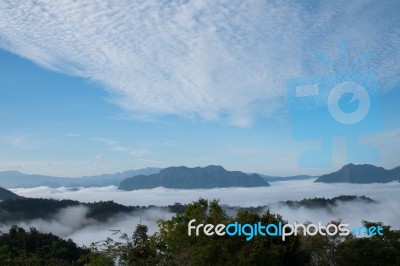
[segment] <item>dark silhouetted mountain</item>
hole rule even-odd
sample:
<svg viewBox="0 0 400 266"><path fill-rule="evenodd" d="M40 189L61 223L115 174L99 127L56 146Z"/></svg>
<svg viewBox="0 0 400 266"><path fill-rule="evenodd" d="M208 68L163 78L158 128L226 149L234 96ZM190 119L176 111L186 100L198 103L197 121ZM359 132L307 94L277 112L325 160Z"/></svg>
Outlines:
<svg viewBox="0 0 400 266"><path fill-rule="evenodd" d="M19 196L16 194L8 190L1 187L0 188L0 201L11 199L18 199L23 197Z"/></svg>
<svg viewBox="0 0 400 266"><path fill-rule="evenodd" d="M251 175L238 171L228 171L220 166L210 166L212 165L203 168L199 167L194 168L190 168L182 166L178 167L171 167L163 169L157 174L147 175L149 176L140 175L123 180L120 184L119 189L124 190L148 189L158 187L186 189L212 188L235 187L250 187L269 186L268 182L264 180L257 174L251 174Z"/></svg>
<svg viewBox="0 0 400 266"><path fill-rule="evenodd" d="M145 169L129 170L124 172L112 174L106 174L94 176L86 176L77 178L65 177L59 177L40 175L30 175L15 171L8 171L0 172L0 186L7 188L14 188L18 187L27 188L40 186L59 187L63 186L68 187L91 187L96 186L96 187L113 185L118 186L121 181L129 177L137 175L148 175L160 172L160 168L143 168Z"/></svg>
<svg viewBox="0 0 400 266"><path fill-rule="evenodd" d="M400 167L395 168L391 170L387 170L383 168L372 165L367 164L359 165L349 164L344 166L338 171L320 176L315 182L335 183L339 182L356 183L385 183L393 181L400 181Z"/></svg>

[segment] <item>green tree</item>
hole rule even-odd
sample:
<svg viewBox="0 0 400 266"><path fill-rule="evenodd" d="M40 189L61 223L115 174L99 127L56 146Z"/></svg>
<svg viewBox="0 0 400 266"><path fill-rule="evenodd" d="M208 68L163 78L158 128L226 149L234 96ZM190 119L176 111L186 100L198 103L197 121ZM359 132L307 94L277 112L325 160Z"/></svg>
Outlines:
<svg viewBox="0 0 400 266"><path fill-rule="evenodd" d="M112 238L107 238L106 240L95 243L91 246L93 253L99 253L104 255L108 260L103 258L106 262L110 260L119 264L120 265L154 265L158 263L158 256L156 248L152 241L150 241L148 234L148 227L142 224L138 224L131 238L125 233L123 233L119 230L113 230L113 235L118 235L121 241L116 241Z"/></svg>
<svg viewBox="0 0 400 266"><path fill-rule="evenodd" d="M314 236L301 236L302 247L309 252L311 256L311 264L314 265L400 265L400 231L391 230L390 226L386 226L381 223L374 223L363 221L363 225L367 230L373 226L379 226L383 228L383 236L379 235L358 237L352 234L346 236L342 236L338 234L334 235L325 235L317 234ZM332 221L332 223L339 225L341 221Z"/></svg>
<svg viewBox="0 0 400 266"><path fill-rule="evenodd" d="M0 233L0 259L3 264L7 265L84 265L84 263L79 260L90 253L89 249L79 247L71 240L64 240L54 235L41 233L34 228L32 228L28 231L22 228L16 226L12 226L7 233Z"/></svg>
<svg viewBox="0 0 400 266"><path fill-rule="evenodd" d="M250 241L246 241L245 237L241 236L219 236L217 235L207 236L203 234L188 236L188 224L190 220L196 219L196 224L213 224L214 226L221 223L226 225L234 222L254 224L260 221L262 224L284 222L280 216L267 212L260 216L257 213L245 211L239 211L235 218L227 216L225 212L216 199L209 202L204 199L200 199L188 205L184 212L173 217L169 220L163 221L159 221L159 232L154 236L162 257L164 263L170 265L264 265L268 264L275 265L302 265L306 264L309 258L307 252L301 249L299 238L295 236L290 236L284 242L278 237L256 236Z"/></svg>
<svg viewBox="0 0 400 266"><path fill-rule="evenodd" d="M368 229L373 226L375 227L379 226L383 228L383 235L376 234L372 236L357 238L353 237L342 243L338 248L336 260L338 266L339 265L400 265L400 230L391 230L391 227L379 222L377 223L363 221L363 225Z"/></svg>

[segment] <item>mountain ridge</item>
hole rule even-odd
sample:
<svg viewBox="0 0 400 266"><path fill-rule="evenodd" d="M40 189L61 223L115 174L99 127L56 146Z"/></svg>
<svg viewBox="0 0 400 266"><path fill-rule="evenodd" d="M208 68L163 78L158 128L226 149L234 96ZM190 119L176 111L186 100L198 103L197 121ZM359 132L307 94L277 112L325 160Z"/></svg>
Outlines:
<svg viewBox="0 0 400 266"><path fill-rule="evenodd" d="M12 199L17 199L24 198L4 188L0 187L0 201Z"/></svg>
<svg viewBox="0 0 400 266"><path fill-rule="evenodd" d="M118 188L121 190L126 190L149 189L159 187L185 189L218 188L225 187L248 187L269 186L269 183L257 174L248 174L238 171L227 171L222 166L212 165L204 167L197 167L191 168L184 166L163 168L159 173L146 176L140 175L122 180Z"/></svg>
<svg viewBox="0 0 400 266"><path fill-rule="evenodd" d="M77 187L108 186L113 185L118 186L123 179L136 175L141 174L147 175L159 172L162 168L150 167L133 170L129 170L112 174L106 174L73 178L74 177L59 177L36 174L26 174L15 170L9 171L4 171L0 172L0 186L6 188L18 188L16 187L27 188L40 186L59 187L63 186L72 187Z"/></svg>
<svg viewBox="0 0 400 266"><path fill-rule="evenodd" d="M71 177L59 177L35 174L26 174L15 170L5 171L0 171L0 186L6 189L13 188L28 188L40 186L59 187L63 186L72 188L81 187L100 187L113 185L118 186L126 179L141 175L146 176L158 173L164 169L153 167L149 167L140 169L123 171L112 174L105 174L89 176L84 176L75 178ZM385 183L393 181L400 181L400 166L388 170L384 168L368 164L362 164L356 165L351 163L344 166L337 171L319 176L302 175L288 176L274 176L254 173L267 182L271 182L295 180L303 180L316 178L315 182L334 183L342 182L349 183ZM221 166L210 165L215 171L225 169ZM186 166L180 166L178 167L167 167L171 169L182 167L182 169L192 169ZM231 171L229 172L246 174L239 171ZM147 182L145 177L141 177L144 183ZM201 167L195 167L194 169L201 169ZM250 176L254 174L246 173Z"/></svg>
<svg viewBox="0 0 400 266"><path fill-rule="evenodd" d="M382 167L375 166L370 164L355 164L352 163L345 165L340 169L338 171L323 175L322 175L314 182L333 183L357 183L361 184L374 183L386 183L394 181L400 181L400 167L396 167L392 169L388 170Z"/></svg>

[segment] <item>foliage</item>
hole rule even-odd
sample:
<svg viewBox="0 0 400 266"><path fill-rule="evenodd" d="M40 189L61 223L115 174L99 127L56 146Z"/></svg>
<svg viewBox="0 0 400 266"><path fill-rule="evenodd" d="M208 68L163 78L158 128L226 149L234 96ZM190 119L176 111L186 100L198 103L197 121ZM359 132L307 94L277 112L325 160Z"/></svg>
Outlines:
<svg viewBox="0 0 400 266"><path fill-rule="evenodd" d="M273 214L268 211L260 214L250 210L239 210L235 216L228 216L217 200L208 201L204 199L200 199L185 206L178 203L168 207L174 209L177 214L168 220L162 220L158 221L159 231L153 235L149 235L147 226L139 223L131 236L118 230L113 231L114 236L92 244L90 248L80 247L70 240L63 240L51 234L44 234L31 227L30 232L18 227L13 226L8 233L0 234L0 259L1 265L90 265L94 266L129 265L400 265L400 231L394 230L384 224L363 221L364 227L379 226L383 227L383 236L357 237L351 234L347 236L322 234L304 236L301 231L296 235L289 236L283 241L281 237L257 236L247 242L244 236L221 236L215 235L207 236L202 232L197 236L188 234L188 224L192 219L196 220L195 224L227 224L237 222L243 224L255 224L259 222L266 224L286 223L279 214ZM92 212L99 214L109 212L117 204L110 202L103 202L95 204ZM330 222L337 225L341 224L341 220ZM120 212L124 210L124 206L119 208Z"/></svg>
<svg viewBox="0 0 400 266"><path fill-rule="evenodd" d="M217 200L209 201L201 199L188 205L182 214L178 214L169 220L159 220L159 232L149 237L146 225L138 225L132 237L119 231L113 232L119 235L120 241L116 241L111 238L95 244L92 248L95 252L102 252L115 261L122 265L245 265L262 265L266 264L279 265L304 265L308 260L308 253L301 249L299 236L290 236L284 241L277 237L254 237L251 241L247 241L241 236L232 237L226 236L206 236L202 234L195 236L188 236L188 222L195 218L197 223L226 224L236 221L243 223L256 223L260 221L264 223L271 223L284 222L280 216L267 212L260 216L256 213L240 210L235 218L228 217Z"/></svg>
<svg viewBox="0 0 400 266"><path fill-rule="evenodd" d="M92 252L96 254L102 254L111 261L118 263L118 265L154 265L159 263L159 259L158 252L155 247L153 242L151 242L147 233L148 229L146 225L138 224L131 238L125 233L118 230L113 230L113 235L118 235L121 241L116 241L110 237L103 241L91 244ZM98 264L90 264L94 266Z"/></svg>
<svg viewBox="0 0 400 266"><path fill-rule="evenodd" d="M10 228L8 233L0 233L0 260L3 265L85 265L79 263L78 260L82 257L88 254L90 250L78 247L71 239L65 240L51 234L43 234L32 228L28 232L23 229L16 226Z"/></svg>
<svg viewBox="0 0 400 266"><path fill-rule="evenodd" d="M381 223L374 223L366 221L363 221L363 225L367 228L380 225L383 229L383 236L378 235L362 238L350 238L339 246L336 256L337 264L340 265L348 264L357 265L400 265L400 230L391 230L390 226L386 226Z"/></svg>
<svg viewBox="0 0 400 266"><path fill-rule="evenodd" d="M314 236L310 236L302 237L302 246L311 253L311 265L400 265L400 231L396 230L391 230L390 226L386 226L381 223L375 223L363 221L363 225L367 228L380 225L383 229L383 236L377 235L366 237L356 237L351 234L347 236L334 235L332 236L318 234ZM339 224L341 221L332 221L331 223Z"/></svg>

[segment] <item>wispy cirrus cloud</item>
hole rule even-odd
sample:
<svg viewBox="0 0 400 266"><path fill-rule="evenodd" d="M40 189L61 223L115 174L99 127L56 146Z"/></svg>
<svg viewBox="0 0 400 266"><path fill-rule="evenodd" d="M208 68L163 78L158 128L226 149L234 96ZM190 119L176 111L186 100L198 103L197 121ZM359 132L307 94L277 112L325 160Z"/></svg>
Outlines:
<svg viewBox="0 0 400 266"><path fill-rule="evenodd" d="M2 143L13 146L15 148L21 150L34 150L42 148L42 147L51 142L50 140L46 140L40 139L38 137L27 134L22 134L18 133L16 134L12 134L0 135L0 144L2 141Z"/></svg>
<svg viewBox="0 0 400 266"><path fill-rule="evenodd" d="M397 1L380 2L371 0L360 2L338 1L322 1L312 4L301 4L290 1L138 1L125 1L111 2L98 0L89 2L73 1L27 1L23 2L1 1L0 6L0 47L29 59L46 68L72 75L87 78L108 90L111 96L111 101L135 116L143 117L174 115L207 120L220 120L241 126L249 126L257 117L270 115L285 108L285 80L292 77L314 74L326 69L315 60L315 53L319 51L333 59L338 58L337 41L347 38L354 47L350 54L352 60L368 48L375 55L367 65L377 70L383 89L389 89L399 82L398 74L400 67L397 63L400 58L400 21L396 12L400 6Z"/></svg>
<svg viewBox="0 0 400 266"><path fill-rule="evenodd" d="M116 141L106 138L96 137L98 138L93 138L93 140L99 142L104 143L109 146L110 150L117 152L127 153L128 154L135 157L141 157L147 155L151 153L148 149L142 148L143 147L136 148L129 146L125 146L121 145Z"/></svg>
<svg viewBox="0 0 400 266"><path fill-rule="evenodd" d="M101 167L103 165L108 163L108 160L104 157L100 155L96 155L95 158L95 162L93 164L94 167L97 168Z"/></svg>

